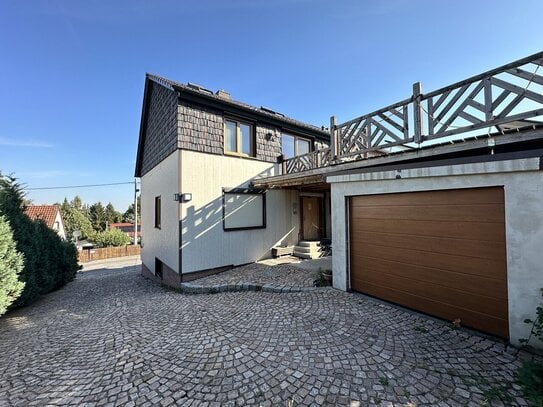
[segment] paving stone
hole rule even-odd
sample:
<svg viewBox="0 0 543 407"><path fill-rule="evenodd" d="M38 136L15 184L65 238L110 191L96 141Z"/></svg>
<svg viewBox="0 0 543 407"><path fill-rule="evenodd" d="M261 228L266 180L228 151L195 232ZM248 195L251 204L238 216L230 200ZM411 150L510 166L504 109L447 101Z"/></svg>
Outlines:
<svg viewBox="0 0 543 407"><path fill-rule="evenodd" d="M246 291L191 295L164 289L141 277L138 267L104 269L80 273L75 281L28 307L10 312L0 319L0 405L190 405L230 406L241 405L340 405L363 406L379 401L384 405L481 405L488 390L494 388L507 393L507 405L528 406L519 385L512 383L516 370L529 355L493 340L450 328L449 324L406 310L384 304L359 294L310 287L314 276L287 265L270 267L256 264L205 278L213 286L240 287ZM266 286L271 291L253 289L255 284ZM309 291L293 292L302 287Z"/></svg>

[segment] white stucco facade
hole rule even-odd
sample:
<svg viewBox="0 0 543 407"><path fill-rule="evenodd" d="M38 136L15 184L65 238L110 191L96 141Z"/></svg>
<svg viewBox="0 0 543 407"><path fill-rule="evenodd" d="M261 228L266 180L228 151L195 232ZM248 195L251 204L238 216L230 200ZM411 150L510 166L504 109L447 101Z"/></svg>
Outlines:
<svg viewBox="0 0 543 407"><path fill-rule="evenodd" d="M181 193L192 193L192 201L180 204L181 230L181 271L187 273L226 266L245 264L270 256L270 251L273 246L283 243L296 244L298 240L299 215L295 209L298 200L298 192L290 190L270 190L266 192L266 228L227 231L223 230L223 188L240 188L247 187L252 178L276 175L279 169L277 164L272 164L256 160L224 155L215 155L180 149L181 159Z"/></svg>
<svg viewBox="0 0 543 407"><path fill-rule="evenodd" d="M142 251L141 256L143 264L153 273L155 272L155 257L161 261L174 271L179 272L179 224L178 203L173 198L174 193L178 192L179 184L179 163L180 151L176 150L145 175L141 177L141 217ZM161 196L161 224L160 229L154 227L155 201L156 196Z"/></svg>
<svg viewBox="0 0 543 407"><path fill-rule="evenodd" d="M66 234L60 209L58 210L53 224L53 228L61 238L65 240L66 238Z"/></svg>
<svg viewBox="0 0 543 407"><path fill-rule="evenodd" d="M543 285L543 173L540 169L540 158L526 159L404 170L399 173L392 171L355 174L328 177L327 181L331 183L332 201L332 238L334 246L333 266L334 280L334 287L343 290L349 289L348 277L349 273L348 263L349 257L348 227L349 221L347 202L349 196L450 189L503 186L505 195L505 220L506 236L509 332L511 342L517 344L519 339L526 338L529 333L529 326L523 322L527 318L534 318L536 308L541 301L540 289Z"/></svg>

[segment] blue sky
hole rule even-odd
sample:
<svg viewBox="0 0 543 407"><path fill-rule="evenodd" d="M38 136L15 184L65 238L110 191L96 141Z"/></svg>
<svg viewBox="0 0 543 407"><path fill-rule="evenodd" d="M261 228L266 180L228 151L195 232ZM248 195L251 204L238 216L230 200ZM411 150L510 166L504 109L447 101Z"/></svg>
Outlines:
<svg viewBox="0 0 543 407"><path fill-rule="evenodd" d="M422 81L424 90L429 91L542 50L543 46L543 25L536 23L543 12L543 2L536 0L513 3L501 0L457 1L390 0L384 1L239 0L219 1L185 1L1 0L0 8L0 172L12 173L30 187L76 185L131 181L133 177L145 72L152 72L182 82L194 82L211 89L226 89L237 99L257 106L264 105L303 121L327 127L331 114L344 121L410 96L412 83ZM30 191L28 196L37 203L50 203L79 194L86 202L109 201L123 211L133 199L133 186L127 185L104 188Z"/></svg>

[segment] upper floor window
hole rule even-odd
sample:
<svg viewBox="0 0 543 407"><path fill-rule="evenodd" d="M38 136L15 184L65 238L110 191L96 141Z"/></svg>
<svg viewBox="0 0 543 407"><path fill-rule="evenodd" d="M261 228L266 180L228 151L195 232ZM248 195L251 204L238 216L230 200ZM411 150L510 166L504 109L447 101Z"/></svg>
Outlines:
<svg viewBox="0 0 543 407"><path fill-rule="evenodd" d="M281 139L282 149L282 153L286 159L305 154L310 152L310 148L311 144L310 140L300 137L287 134L282 134Z"/></svg>
<svg viewBox="0 0 543 407"><path fill-rule="evenodd" d="M225 152L235 154L247 156L254 156L255 147L254 146L253 127L251 124L235 120L225 120Z"/></svg>

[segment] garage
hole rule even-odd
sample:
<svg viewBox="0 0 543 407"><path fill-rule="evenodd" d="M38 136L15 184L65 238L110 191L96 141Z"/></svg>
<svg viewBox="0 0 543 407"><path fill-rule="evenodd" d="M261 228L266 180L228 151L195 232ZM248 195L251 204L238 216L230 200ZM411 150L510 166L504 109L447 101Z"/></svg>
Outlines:
<svg viewBox="0 0 543 407"><path fill-rule="evenodd" d="M462 325L508 339L508 312L504 198L504 187L491 187L354 196L349 199L349 225L350 289L360 292L451 321L460 319Z"/></svg>

